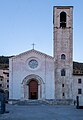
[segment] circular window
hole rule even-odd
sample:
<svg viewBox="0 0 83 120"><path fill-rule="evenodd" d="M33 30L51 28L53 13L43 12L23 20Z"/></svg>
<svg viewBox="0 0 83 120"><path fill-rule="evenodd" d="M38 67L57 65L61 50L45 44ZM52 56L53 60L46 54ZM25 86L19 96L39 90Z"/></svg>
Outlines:
<svg viewBox="0 0 83 120"><path fill-rule="evenodd" d="M31 60L30 60L28 64L29 64L29 67L33 69L37 68L38 64L37 60L33 59Z"/></svg>

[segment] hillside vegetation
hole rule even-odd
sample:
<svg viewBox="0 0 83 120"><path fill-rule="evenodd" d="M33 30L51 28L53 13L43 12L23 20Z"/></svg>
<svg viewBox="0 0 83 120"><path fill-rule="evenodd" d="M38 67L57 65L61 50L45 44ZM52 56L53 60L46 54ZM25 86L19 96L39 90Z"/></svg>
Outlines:
<svg viewBox="0 0 83 120"><path fill-rule="evenodd" d="M80 74L78 75L83 75L83 63L75 62L73 62L73 74L78 74L76 75Z"/></svg>
<svg viewBox="0 0 83 120"><path fill-rule="evenodd" d="M8 69L9 67L9 57L7 56L0 56L0 69Z"/></svg>

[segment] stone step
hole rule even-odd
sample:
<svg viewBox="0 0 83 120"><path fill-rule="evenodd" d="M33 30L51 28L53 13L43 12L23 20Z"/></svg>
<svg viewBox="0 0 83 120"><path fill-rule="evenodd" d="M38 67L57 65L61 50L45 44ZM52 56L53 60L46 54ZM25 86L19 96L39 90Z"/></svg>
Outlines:
<svg viewBox="0 0 83 120"><path fill-rule="evenodd" d="M24 105L22 106L27 105L72 105L73 104L73 100L68 99L70 100L62 99L48 99L50 100L46 99L44 100L24 100L12 101L12 104L17 105Z"/></svg>
<svg viewBox="0 0 83 120"><path fill-rule="evenodd" d="M24 101L19 101L15 104L20 105L44 105L48 104L44 101L40 100L22 100Z"/></svg>
<svg viewBox="0 0 83 120"><path fill-rule="evenodd" d="M73 100L71 99L53 99L49 100L46 100L47 103L51 105L72 105L73 104Z"/></svg>

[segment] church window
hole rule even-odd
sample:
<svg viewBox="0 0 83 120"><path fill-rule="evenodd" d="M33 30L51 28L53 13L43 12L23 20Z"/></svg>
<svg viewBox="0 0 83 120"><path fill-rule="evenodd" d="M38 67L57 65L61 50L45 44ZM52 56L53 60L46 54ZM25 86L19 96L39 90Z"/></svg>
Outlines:
<svg viewBox="0 0 83 120"><path fill-rule="evenodd" d="M62 60L65 60L66 57L65 54L62 54L61 57Z"/></svg>
<svg viewBox="0 0 83 120"><path fill-rule="evenodd" d="M63 93L63 96L65 96L65 93Z"/></svg>
<svg viewBox="0 0 83 120"><path fill-rule="evenodd" d="M38 64L37 60L33 59L31 60L30 60L28 64L29 64L29 67L33 69L37 68Z"/></svg>
<svg viewBox="0 0 83 120"><path fill-rule="evenodd" d="M82 83L81 79L78 79L78 82L79 84Z"/></svg>
<svg viewBox="0 0 83 120"><path fill-rule="evenodd" d="M9 80L6 81L9 82Z"/></svg>
<svg viewBox="0 0 83 120"><path fill-rule="evenodd" d="M78 94L82 94L82 89L78 89Z"/></svg>
<svg viewBox="0 0 83 120"><path fill-rule="evenodd" d="M3 79L0 79L0 81L3 81Z"/></svg>
<svg viewBox="0 0 83 120"><path fill-rule="evenodd" d="M66 13L65 12L61 12L60 15L60 26L61 28L65 28L66 26Z"/></svg>
<svg viewBox="0 0 83 120"><path fill-rule="evenodd" d="M8 72L7 77L9 77L9 73Z"/></svg>
<svg viewBox="0 0 83 120"><path fill-rule="evenodd" d="M65 69L62 69L61 72L61 76L65 76Z"/></svg>
<svg viewBox="0 0 83 120"><path fill-rule="evenodd" d="M9 88L9 85L7 85L7 88Z"/></svg>
<svg viewBox="0 0 83 120"><path fill-rule="evenodd" d="M64 87L64 84L62 84L62 87Z"/></svg>

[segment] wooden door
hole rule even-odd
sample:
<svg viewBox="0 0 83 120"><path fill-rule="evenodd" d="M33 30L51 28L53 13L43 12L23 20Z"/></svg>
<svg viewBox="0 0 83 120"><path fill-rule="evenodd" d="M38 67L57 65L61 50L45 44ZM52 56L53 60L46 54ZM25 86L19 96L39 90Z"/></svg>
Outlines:
<svg viewBox="0 0 83 120"><path fill-rule="evenodd" d="M38 99L38 82L35 80L31 80L29 84L29 99Z"/></svg>

